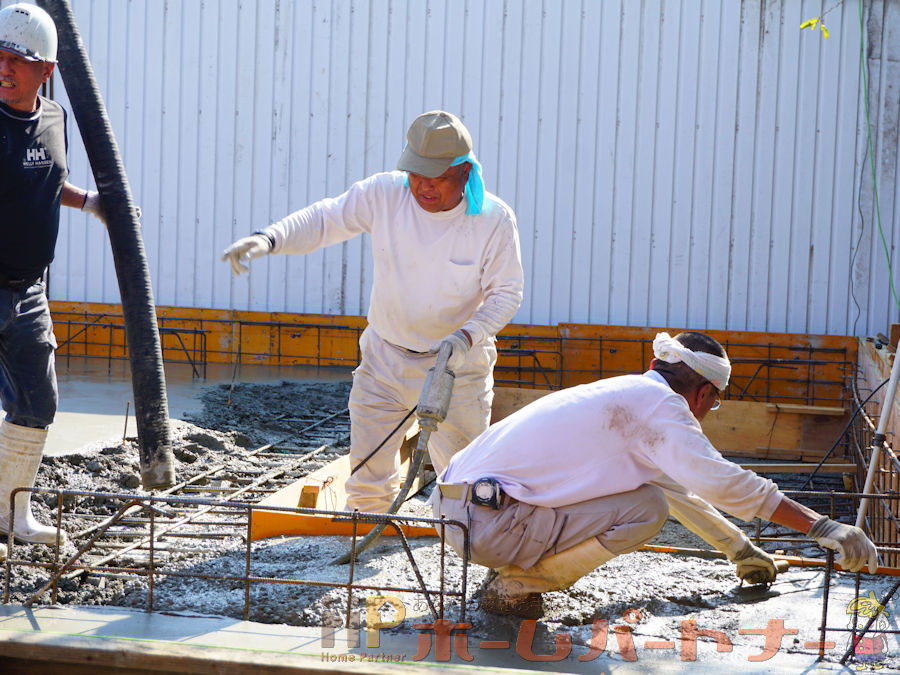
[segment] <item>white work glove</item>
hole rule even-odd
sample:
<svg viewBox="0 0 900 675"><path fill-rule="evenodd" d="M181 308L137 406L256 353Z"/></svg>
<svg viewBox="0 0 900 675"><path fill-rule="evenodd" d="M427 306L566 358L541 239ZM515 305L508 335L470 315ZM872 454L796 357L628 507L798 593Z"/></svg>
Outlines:
<svg viewBox="0 0 900 675"><path fill-rule="evenodd" d="M809 530L808 536L816 541L820 546L834 550L838 553L836 561L846 570L853 572L859 572L867 563L869 573L875 573L878 565L878 556L876 548L860 528L837 522L823 515Z"/></svg>
<svg viewBox="0 0 900 675"><path fill-rule="evenodd" d="M266 255L271 251L272 243L268 237L262 234L253 234L239 239L226 248L222 257L223 261L228 260L235 276L239 276L243 272L249 272L249 267L243 263Z"/></svg>
<svg viewBox="0 0 900 675"><path fill-rule="evenodd" d="M87 191L84 202L81 208L81 211L92 214L103 223L106 224L106 218L101 206L99 195L98 191Z"/></svg>
<svg viewBox="0 0 900 675"><path fill-rule="evenodd" d="M736 565L735 573L737 577L751 585L770 583L775 580L777 572L775 561L769 554L757 547L748 540L743 549L732 558Z"/></svg>
<svg viewBox="0 0 900 675"><path fill-rule="evenodd" d="M429 350L430 353L437 353L445 343L450 345L452 349L447 365L448 369L455 372L463 365L467 353L471 347L470 341L466 334L462 329L458 329L446 337L440 342L433 345Z"/></svg>
<svg viewBox="0 0 900 675"><path fill-rule="evenodd" d="M87 191L84 202L81 208L81 211L92 214L106 226L106 217L101 205L98 191ZM140 206L134 206L136 220L140 220L142 213Z"/></svg>

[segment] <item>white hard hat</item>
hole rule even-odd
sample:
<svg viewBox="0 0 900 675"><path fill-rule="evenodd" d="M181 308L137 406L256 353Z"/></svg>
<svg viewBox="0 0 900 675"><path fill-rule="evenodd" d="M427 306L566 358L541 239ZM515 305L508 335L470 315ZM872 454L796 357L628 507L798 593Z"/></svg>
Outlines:
<svg viewBox="0 0 900 675"><path fill-rule="evenodd" d="M53 20L45 10L35 5L17 2L0 10L0 50L14 53L30 61L56 62L57 54L57 32Z"/></svg>

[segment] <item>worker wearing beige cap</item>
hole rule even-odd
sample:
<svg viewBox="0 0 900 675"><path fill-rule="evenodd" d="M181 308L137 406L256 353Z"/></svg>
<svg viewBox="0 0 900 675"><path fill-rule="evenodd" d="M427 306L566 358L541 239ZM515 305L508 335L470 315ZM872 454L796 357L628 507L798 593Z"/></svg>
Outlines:
<svg viewBox="0 0 900 675"><path fill-rule="evenodd" d="M376 174L352 185L343 195L319 201L231 245L223 254L237 276L248 269L244 262L271 253L305 254L363 233L370 234L374 267L367 326L360 339L361 362L355 371L349 404L351 419L351 464L355 470L347 483L347 508L370 512L387 512L399 487L399 446L409 426L429 368L435 364L435 353L443 342L453 347L448 367L456 374L449 411L429 441L429 454L436 470L442 471L455 453L488 427L496 357L495 336L513 318L523 298L523 274L515 214L502 200L484 191L481 167L475 156L470 133L457 117L445 111L431 111L418 116L408 129L406 145L395 171Z"/></svg>
<svg viewBox="0 0 900 675"><path fill-rule="evenodd" d="M468 524L471 561L493 568L479 601L485 611L536 618L543 614L541 592L564 589L612 558L635 550L658 533L670 513L737 563L736 575L752 582L772 581L776 572L775 561L716 511L716 506L745 521L758 517L795 529L838 553L837 562L850 571L877 568L877 549L858 527L837 522L789 499L770 481L723 458L702 432L700 421L719 405L719 392L727 387L731 366L723 347L703 333L685 332L673 337L661 332L653 342L655 358L648 373L610 378L551 393L497 423L451 459L432 496L434 514ZM461 556L465 552L462 531L447 527L448 542Z"/></svg>

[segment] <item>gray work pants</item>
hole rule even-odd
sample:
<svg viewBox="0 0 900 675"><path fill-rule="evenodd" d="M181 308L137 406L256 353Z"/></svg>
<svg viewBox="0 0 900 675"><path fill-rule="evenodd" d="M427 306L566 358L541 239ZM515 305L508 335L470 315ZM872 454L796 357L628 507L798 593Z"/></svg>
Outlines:
<svg viewBox="0 0 900 675"><path fill-rule="evenodd" d="M554 508L535 506L506 497L500 510L469 503L466 498L452 499L442 496L437 485L432 496L433 515L468 524L470 539L470 561L493 568L513 564L526 569L541 559L568 549L595 536L605 548L617 555L632 552L651 539L660 531L668 516L668 506L663 491L655 486L646 484L634 490ZM464 542L461 530L456 527L446 527L446 540L458 554L462 555Z"/></svg>

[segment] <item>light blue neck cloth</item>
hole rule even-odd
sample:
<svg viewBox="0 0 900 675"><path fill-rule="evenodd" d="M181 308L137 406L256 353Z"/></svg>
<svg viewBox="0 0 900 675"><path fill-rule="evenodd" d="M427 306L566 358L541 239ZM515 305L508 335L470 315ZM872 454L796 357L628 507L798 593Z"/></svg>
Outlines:
<svg viewBox="0 0 900 675"><path fill-rule="evenodd" d="M481 213L484 205L484 186L482 174L482 168L475 156L474 152L471 151L465 155L458 157L452 162L451 166L456 166L466 162L470 163L471 167L468 178L465 191L467 202L466 215L477 215Z"/></svg>
<svg viewBox="0 0 900 675"><path fill-rule="evenodd" d="M477 215L482 212L484 203L484 186L482 174L482 167L471 150L468 154L456 158L451 164L451 166L456 166L466 162L470 162L471 166L465 190L467 202L466 215ZM408 177L408 172L404 172L403 184L409 188Z"/></svg>

